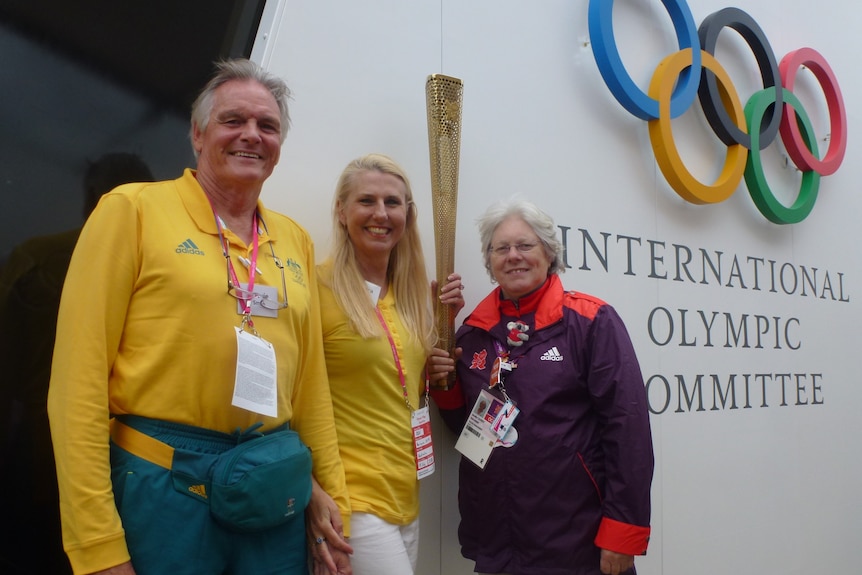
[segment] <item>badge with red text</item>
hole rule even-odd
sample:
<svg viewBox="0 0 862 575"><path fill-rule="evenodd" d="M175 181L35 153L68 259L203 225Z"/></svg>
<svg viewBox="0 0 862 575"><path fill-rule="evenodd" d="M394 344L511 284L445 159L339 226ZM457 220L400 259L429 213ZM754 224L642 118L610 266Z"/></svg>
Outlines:
<svg viewBox="0 0 862 575"><path fill-rule="evenodd" d="M421 479L434 473L435 469L435 461L434 457L429 408L427 406L412 412L411 421L416 459L417 478Z"/></svg>

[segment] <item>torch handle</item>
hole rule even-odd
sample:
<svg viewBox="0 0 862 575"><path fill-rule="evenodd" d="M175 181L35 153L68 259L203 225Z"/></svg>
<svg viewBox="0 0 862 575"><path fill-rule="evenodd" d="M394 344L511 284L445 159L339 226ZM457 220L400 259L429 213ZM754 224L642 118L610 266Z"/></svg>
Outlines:
<svg viewBox="0 0 862 575"><path fill-rule="evenodd" d="M434 225L436 268L436 278L439 286L445 285L447 278L454 270L454 257L458 186L463 86L462 80L440 74L432 74L426 80L426 95L432 202ZM437 347L450 352L454 351L455 313L451 306L438 304L435 297L434 313L438 339ZM446 387L454 383L454 374L448 381Z"/></svg>

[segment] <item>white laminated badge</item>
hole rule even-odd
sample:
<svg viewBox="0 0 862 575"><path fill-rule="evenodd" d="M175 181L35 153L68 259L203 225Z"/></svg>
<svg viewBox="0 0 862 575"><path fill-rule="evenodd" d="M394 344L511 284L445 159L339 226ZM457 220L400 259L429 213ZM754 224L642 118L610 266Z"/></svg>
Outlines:
<svg viewBox="0 0 862 575"><path fill-rule="evenodd" d="M377 305L382 289L381 287L371 282L366 281L366 287L372 302L375 305Z"/></svg>
<svg viewBox="0 0 862 575"><path fill-rule="evenodd" d="M479 467L484 468L498 438L492 427L499 415L503 412L504 402L486 391L482 390L468 417L467 421L454 448Z"/></svg>
<svg viewBox="0 0 862 575"><path fill-rule="evenodd" d="M491 425L492 430L498 438L502 440L506 436L520 411L511 400L505 402L497 415Z"/></svg>
<svg viewBox="0 0 862 575"><path fill-rule="evenodd" d="M413 433L414 447L416 459L417 479L422 479L434 473L435 469L435 463L432 440L429 408L427 406L412 412L411 419L411 424Z"/></svg>
<svg viewBox="0 0 862 575"><path fill-rule="evenodd" d="M235 406L267 416L277 417L276 358L273 346L265 340L238 327L235 327L237 339L237 361L234 392L232 402Z"/></svg>
<svg viewBox="0 0 862 575"><path fill-rule="evenodd" d="M251 299L251 315L255 317L267 317L274 318L278 317L278 310L265 307L261 304L262 299L267 299L271 302L278 302L278 292L275 287L264 285L255 285L255 294ZM245 303L241 300L237 298L237 311L238 315L244 315L245 309ZM245 290L249 289L247 283L241 283L240 287Z"/></svg>

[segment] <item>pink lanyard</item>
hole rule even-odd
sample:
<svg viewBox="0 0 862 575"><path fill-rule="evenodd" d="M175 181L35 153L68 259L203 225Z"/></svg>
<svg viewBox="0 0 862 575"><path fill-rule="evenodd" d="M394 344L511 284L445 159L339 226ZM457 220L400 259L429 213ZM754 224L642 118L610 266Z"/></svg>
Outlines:
<svg viewBox="0 0 862 575"><path fill-rule="evenodd" d="M253 219L253 242L252 255L249 267L250 272L247 290L249 294L253 293L254 288L255 274L258 252L259 241L257 225L257 213L255 212ZM240 284L229 254L229 247L223 235L221 221L213 206L213 212L224 256L227 260L231 280L238 289ZM250 296L248 299L241 299L244 306L244 314L248 317L249 324L251 325L250 315L252 300Z"/></svg>
<svg viewBox="0 0 862 575"><path fill-rule="evenodd" d="M398 371L400 383L403 391L403 395L406 405L411 411L415 411L410 402L404 374L394 339L387 325L379 308L375 305L375 311L380 323L387 335L393 355L394 361ZM425 388L426 404L429 393L429 383L426 378Z"/></svg>

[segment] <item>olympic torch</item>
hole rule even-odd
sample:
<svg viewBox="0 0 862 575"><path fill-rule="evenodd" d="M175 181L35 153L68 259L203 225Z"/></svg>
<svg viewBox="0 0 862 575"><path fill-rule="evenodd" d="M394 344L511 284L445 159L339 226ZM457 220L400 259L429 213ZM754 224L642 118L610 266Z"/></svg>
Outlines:
<svg viewBox="0 0 862 575"><path fill-rule="evenodd" d="M446 284L448 275L454 271L454 257L456 222L463 84L460 79L440 74L431 74L426 80L426 101L427 113L436 263L436 279L439 287ZM438 340L436 346L452 353L454 349L455 311L448 305L440 305L438 298L434 297L434 311ZM454 385L454 373L440 385L444 390Z"/></svg>

